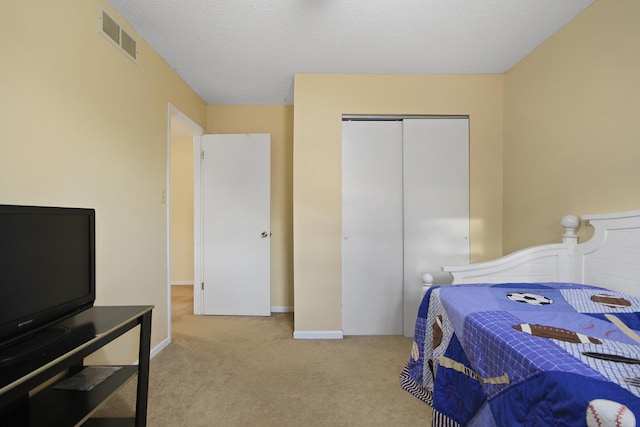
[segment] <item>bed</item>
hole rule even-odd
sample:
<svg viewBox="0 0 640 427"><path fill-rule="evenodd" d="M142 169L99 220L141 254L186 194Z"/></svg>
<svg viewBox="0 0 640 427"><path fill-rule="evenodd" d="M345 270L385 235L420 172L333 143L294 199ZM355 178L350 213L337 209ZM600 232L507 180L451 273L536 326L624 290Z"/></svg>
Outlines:
<svg viewBox="0 0 640 427"><path fill-rule="evenodd" d="M565 231L561 243L532 247L495 260L466 266L444 267L442 272L424 274L425 287L416 322L414 340L408 361L400 377L402 388L433 407L433 426L515 426L519 425L614 426L635 426L640 413L640 210L613 214L583 216L582 220L593 227L593 237L584 243L578 243L575 232L580 222L577 217L565 216L561 222ZM442 278L442 273L450 276L452 285L434 286L433 277Z"/></svg>

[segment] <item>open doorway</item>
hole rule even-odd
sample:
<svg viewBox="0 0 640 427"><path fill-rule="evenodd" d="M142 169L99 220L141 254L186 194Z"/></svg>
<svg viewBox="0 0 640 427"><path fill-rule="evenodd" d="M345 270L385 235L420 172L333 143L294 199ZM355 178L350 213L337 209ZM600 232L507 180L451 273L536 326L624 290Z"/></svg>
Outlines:
<svg viewBox="0 0 640 427"><path fill-rule="evenodd" d="M168 119L167 179L167 269L168 331L171 338L172 306L172 286L189 286L194 287L194 246L193 242L194 234L194 152L195 140L203 134L202 128L173 106L169 104Z"/></svg>

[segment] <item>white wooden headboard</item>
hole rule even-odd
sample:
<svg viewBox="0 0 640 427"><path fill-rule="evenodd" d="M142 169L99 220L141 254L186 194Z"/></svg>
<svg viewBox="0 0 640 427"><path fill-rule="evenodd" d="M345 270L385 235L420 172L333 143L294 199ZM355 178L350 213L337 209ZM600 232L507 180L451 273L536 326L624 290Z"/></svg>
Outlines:
<svg viewBox="0 0 640 427"><path fill-rule="evenodd" d="M583 219L588 220L595 230L592 238L587 242L576 245L575 250L572 281L580 283L595 285L640 296L640 210L613 214L593 215L584 215Z"/></svg>
<svg viewBox="0 0 640 427"><path fill-rule="evenodd" d="M594 227L594 235L588 242L578 244L575 232L579 222L576 216L564 216L561 223L565 230L562 243L536 246L518 251L490 261L463 266L443 267L442 271L452 276L452 284L477 283L565 282L580 283L604 287L613 290L640 296L640 211L595 215L585 215L581 218ZM426 273L423 277L424 288L423 293L434 283L434 276L441 278L441 274Z"/></svg>

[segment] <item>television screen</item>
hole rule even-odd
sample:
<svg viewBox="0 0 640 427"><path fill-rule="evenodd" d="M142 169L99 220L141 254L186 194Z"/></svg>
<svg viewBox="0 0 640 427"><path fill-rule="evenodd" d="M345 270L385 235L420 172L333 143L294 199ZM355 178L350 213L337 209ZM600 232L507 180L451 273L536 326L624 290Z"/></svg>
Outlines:
<svg viewBox="0 0 640 427"><path fill-rule="evenodd" d="M0 205L0 345L92 306L95 298L95 213L94 209Z"/></svg>

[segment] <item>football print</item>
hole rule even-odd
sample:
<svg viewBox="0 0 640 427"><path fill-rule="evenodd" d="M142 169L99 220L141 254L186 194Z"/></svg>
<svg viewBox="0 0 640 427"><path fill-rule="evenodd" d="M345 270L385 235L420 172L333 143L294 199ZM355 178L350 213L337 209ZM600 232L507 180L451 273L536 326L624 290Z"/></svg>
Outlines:
<svg viewBox="0 0 640 427"><path fill-rule="evenodd" d="M599 339L576 332L561 328L551 326L535 324L527 324L513 325L513 329L530 334L534 336L555 339L567 342L587 344L587 343L596 344L603 344Z"/></svg>
<svg viewBox="0 0 640 427"><path fill-rule="evenodd" d="M548 305L553 304L553 300L544 296L538 294L528 293L522 293L512 292L507 294L507 296L510 300L514 301L538 306L543 305Z"/></svg>
<svg viewBox="0 0 640 427"><path fill-rule="evenodd" d="M628 307L632 305L627 299L607 294L597 294L590 297L593 302L599 303L609 307L615 308L619 308Z"/></svg>
<svg viewBox="0 0 640 427"><path fill-rule="evenodd" d="M435 320L435 321L433 325L433 348L435 349L441 344L443 336L442 325L442 315L438 315Z"/></svg>

